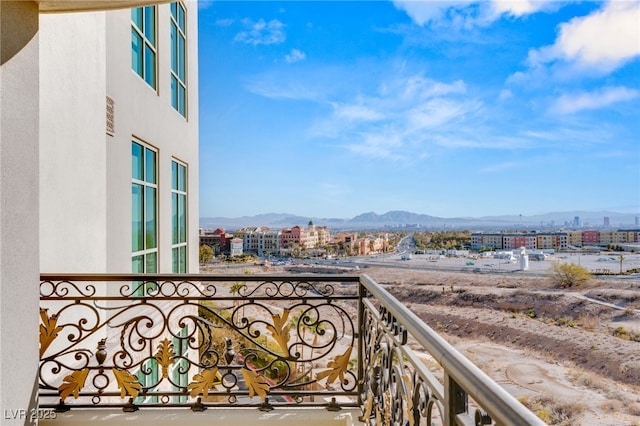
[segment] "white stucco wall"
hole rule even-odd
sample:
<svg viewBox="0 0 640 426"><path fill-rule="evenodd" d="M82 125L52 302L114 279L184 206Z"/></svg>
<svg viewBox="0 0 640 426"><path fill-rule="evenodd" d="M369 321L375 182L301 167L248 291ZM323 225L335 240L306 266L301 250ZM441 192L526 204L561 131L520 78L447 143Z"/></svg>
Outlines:
<svg viewBox="0 0 640 426"><path fill-rule="evenodd" d="M0 407L2 411L1 425L24 425L30 407L36 407L31 397L37 375L38 355L38 284L39 280L38 255L38 36L38 6L32 2L2 0L0 4L0 357Z"/></svg>
<svg viewBox="0 0 640 426"><path fill-rule="evenodd" d="M40 140L41 170L40 177L40 196L41 272L105 272L106 264L107 167L105 133L106 60L105 55L105 12L45 14L40 16Z"/></svg>

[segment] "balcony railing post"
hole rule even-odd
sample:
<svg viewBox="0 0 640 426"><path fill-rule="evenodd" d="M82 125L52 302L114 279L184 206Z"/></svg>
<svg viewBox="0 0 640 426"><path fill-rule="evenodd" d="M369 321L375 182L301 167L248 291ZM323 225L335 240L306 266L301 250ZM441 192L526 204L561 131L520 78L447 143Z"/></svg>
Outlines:
<svg viewBox="0 0 640 426"><path fill-rule="evenodd" d="M466 413L468 406L468 395L445 371L444 378L444 393L445 399L444 403L445 409L445 414L444 425L451 426L456 426L456 416L459 414Z"/></svg>
<svg viewBox="0 0 640 426"><path fill-rule="evenodd" d="M358 310L357 333L357 340L358 364L357 368L358 380L358 403L360 407L364 407L364 402L362 398L364 385L364 349L364 324L363 320L364 316L364 307L363 300L366 296L366 289L360 280L358 282Z"/></svg>

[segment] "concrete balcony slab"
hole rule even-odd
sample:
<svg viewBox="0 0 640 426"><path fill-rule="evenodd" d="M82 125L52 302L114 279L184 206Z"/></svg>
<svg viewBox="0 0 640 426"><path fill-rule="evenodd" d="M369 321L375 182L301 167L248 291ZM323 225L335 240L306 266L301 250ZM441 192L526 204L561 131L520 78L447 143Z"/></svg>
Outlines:
<svg viewBox="0 0 640 426"><path fill-rule="evenodd" d="M321 408L309 408L297 407L295 408L279 408L270 412L262 412L256 409L236 408L210 408L203 412L193 412L187 409L146 409L131 413L126 413L119 410L94 408L85 410L79 409L61 413L50 412L48 417L56 417L41 420L39 424L49 426L68 426L93 424L106 425L113 425L134 424L138 426L177 426L223 424L227 426L269 426L273 425L282 426L293 425L318 426L354 426L365 425L357 419L361 414L361 410L353 409L346 409L336 412L331 412Z"/></svg>

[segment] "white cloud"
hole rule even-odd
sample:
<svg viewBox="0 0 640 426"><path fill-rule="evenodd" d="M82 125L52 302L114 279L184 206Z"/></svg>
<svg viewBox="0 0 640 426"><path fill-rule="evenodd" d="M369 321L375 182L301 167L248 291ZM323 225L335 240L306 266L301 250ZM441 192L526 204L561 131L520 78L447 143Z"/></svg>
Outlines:
<svg viewBox="0 0 640 426"><path fill-rule="evenodd" d="M374 109L363 105L354 104L350 105L344 105L337 103L333 103L334 109L334 116L340 119L344 119L348 121L375 121L384 118L384 115Z"/></svg>
<svg viewBox="0 0 640 426"><path fill-rule="evenodd" d="M448 99L437 98L415 106L405 112L407 128L412 132L419 132L428 129L432 129L439 128L460 118L466 116L475 109L479 107L472 102Z"/></svg>
<svg viewBox="0 0 640 426"><path fill-rule="evenodd" d="M491 7L496 17L504 14L517 17L535 13L539 11L543 11L557 7L558 3L557 0L493 0L491 3Z"/></svg>
<svg viewBox="0 0 640 426"><path fill-rule="evenodd" d="M197 0L198 2L198 9L203 10L208 8L213 5L214 1L215 0Z"/></svg>
<svg viewBox="0 0 640 426"><path fill-rule="evenodd" d="M412 76L402 83L404 86L403 96L409 98L414 98L423 99L452 94L462 94L466 93L466 86L464 82L460 80L458 80L452 83L445 83L439 82L418 75L416 76Z"/></svg>
<svg viewBox="0 0 640 426"><path fill-rule="evenodd" d="M498 99L501 101L507 100L513 98L513 93L512 91L507 89L504 89L500 91Z"/></svg>
<svg viewBox="0 0 640 426"><path fill-rule="evenodd" d="M461 9L474 2L465 0L457 1L426 1L404 0L396 0L392 3L399 9L405 11L414 22L421 26L432 22L436 22L442 19L450 9Z"/></svg>
<svg viewBox="0 0 640 426"><path fill-rule="evenodd" d="M526 163L512 161L510 162L505 162L489 165L479 170L484 173L492 173L506 171L504 170L520 169L524 166L526 166Z"/></svg>
<svg viewBox="0 0 640 426"><path fill-rule="evenodd" d="M552 111L563 114L574 113L583 110L589 110L605 108L617 103L637 99L640 95L640 91L635 89L631 89L624 87L606 87L601 90L594 92L583 92L575 94L563 95L558 98L552 107Z"/></svg>
<svg viewBox="0 0 640 426"><path fill-rule="evenodd" d="M216 26L227 27L231 26L234 22L234 20L229 18L225 18L227 19L218 19L214 22Z"/></svg>
<svg viewBox="0 0 640 426"><path fill-rule="evenodd" d="M263 44L264 45L279 44L285 41L286 37L284 30L284 24L276 19L266 22L263 18L256 22L249 19L243 19L242 24L248 29L237 34L234 40L243 43L257 45Z"/></svg>
<svg viewBox="0 0 640 426"><path fill-rule="evenodd" d="M558 37L553 45L530 51L528 61L532 68L559 61L573 64L582 69L595 70L606 73L610 72L618 68L631 59L640 55L640 2L632 1L612 1L605 4L603 8L585 17L577 17L566 23L560 25Z"/></svg>
<svg viewBox="0 0 640 426"><path fill-rule="evenodd" d="M346 148L354 153L368 157L379 158L395 161L404 159L407 153L403 151L403 144L401 136L397 132L388 130L380 132L369 132L361 134L361 139L356 143L347 144Z"/></svg>
<svg viewBox="0 0 640 426"><path fill-rule="evenodd" d="M285 56L285 61L288 63L294 63L306 59L306 55L304 52L297 49L292 49L290 53L286 55Z"/></svg>
<svg viewBox="0 0 640 426"><path fill-rule="evenodd" d="M353 153L367 157L382 158L393 161L413 161L430 156L434 146L451 147L465 138L459 138L456 142L451 138L439 138L440 135L450 131L456 133L459 123L476 120L476 115L482 108L483 103L465 98L467 90L466 84L460 80L449 83L432 80L422 75L412 75L408 77L397 77L389 79L379 86L378 92L367 96L358 95L346 102L332 102L333 114L315 126L314 135L323 137L340 138L350 141L345 147ZM475 142L465 143L465 146L473 146Z"/></svg>
<svg viewBox="0 0 640 426"><path fill-rule="evenodd" d="M487 26L504 15L519 17L530 14L559 7L557 0L493 0L489 1L469 0L446 1L434 0L394 0L393 2L397 9L404 10L407 14L417 25L424 26L430 24L441 24L446 22L458 28L470 28L478 26Z"/></svg>

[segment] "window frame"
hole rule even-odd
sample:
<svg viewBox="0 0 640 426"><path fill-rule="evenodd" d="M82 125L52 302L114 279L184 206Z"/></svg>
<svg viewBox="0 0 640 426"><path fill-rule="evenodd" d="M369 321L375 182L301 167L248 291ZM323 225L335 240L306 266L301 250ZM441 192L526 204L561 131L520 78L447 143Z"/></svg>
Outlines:
<svg viewBox="0 0 640 426"><path fill-rule="evenodd" d="M131 37L132 70L152 88L156 91L158 90L158 54L157 50L158 32L158 10L156 5L151 5L131 9L131 23L132 39ZM140 41L140 46L138 51L136 52L138 56L140 65L139 70L134 67L134 38L136 35ZM148 76L148 60L146 56L147 50L153 54L152 75ZM149 26L147 12L148 10L152 10L151 16L152 20L152 24L151 32L146 31ZM134 19L134 14L141 10L140 21L141 27L137 21L139 19ZM150 35L154 40L149 39ZM148 81L150 77L152 81Z"/></svg>
<svg viewBox="0 0 640 426"><path fill-rule="evenodd" d="M156 148L136 139L131 140L131 160L132 164L131 175L131 260L133 273L157 273L159 264L159 179L158 166L159 152ZM143 296L157 287L152 283L134 282L132 288L134 296ZM141 158L136 157L136 147L140 147ZM151 236L148 228L150 220L152 224ZM133 222L140 217L139 224ZM150 195L152 198L151 202L147 199ZM140 266L135 264L142 260ZM151 165L153 170L148 170ZM141 189L138 193L135 189ZM152 218L148 217L151 212Z"/></svg>
<svg viewBox="0 0 640 426"><path fill-rule="evenodd" d="M187 9L183 2L179 1L170 3L170 30L171 38L170 47L171 51L170 72L171 104L173 109L186 118L188 110L187 106L188 102L187 77L188 73L187 58Z"/></svg>
<svg viewBox="0 0 640 426"><path fill-rule="evenodd" d="M189 242L188 229L188 192L189 184L188 173L189 169L187 164L175 158L172 158L171 165L171 194L172 214L171 218L172 226L172 237L171 241L172 257L172 273L187 273L189 268L188 255ZM184 261L181 264L181 255ZM181 203L182 199L182 210L180 209Z"/></svg>

